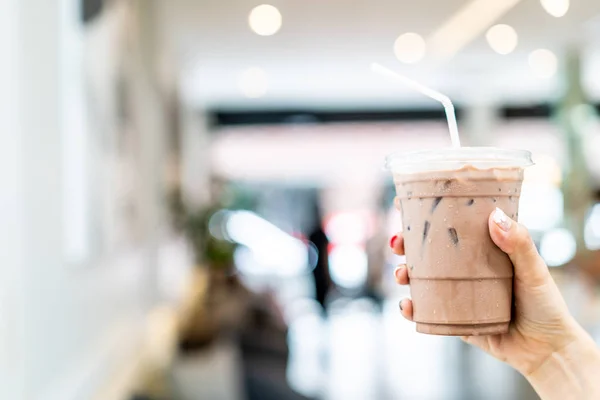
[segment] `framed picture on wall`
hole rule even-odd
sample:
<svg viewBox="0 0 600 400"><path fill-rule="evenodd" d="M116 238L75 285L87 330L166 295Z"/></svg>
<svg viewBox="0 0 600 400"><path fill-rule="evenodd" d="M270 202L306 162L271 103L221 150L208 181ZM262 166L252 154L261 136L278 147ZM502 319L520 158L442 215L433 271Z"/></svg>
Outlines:
<svg viewBox="0 0 600 400"><path fill-rule="evenodd" d="M139 244L140 229L140 133L136 128L132 110L130 74L127 68L128 45L129 6L127 2L113 2L109 5L104 5L102 13L84 24L80 21L73 21L73 29L68 31L65 43L70 44L65 53L65 114L65 216L67 257L74 262L83 262L106 257Z"/></svg>

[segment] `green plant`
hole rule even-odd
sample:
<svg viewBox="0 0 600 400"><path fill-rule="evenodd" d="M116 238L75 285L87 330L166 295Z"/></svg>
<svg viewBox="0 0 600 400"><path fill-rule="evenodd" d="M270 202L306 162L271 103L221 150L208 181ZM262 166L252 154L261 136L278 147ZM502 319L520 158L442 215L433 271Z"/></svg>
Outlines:
<svg viewBox="0 0 600 400"><path fill-rule="evenodd" d="M171 195L170 204L174 227L183 233L192 247L197 265L206 265L211 268L220 269L228 269L232 267L235 244L228 241L217 238L211 235L209 228L210 218L224 206L218 202L207 206L190 209L183 201L180 191L178 189Z"/></svg>

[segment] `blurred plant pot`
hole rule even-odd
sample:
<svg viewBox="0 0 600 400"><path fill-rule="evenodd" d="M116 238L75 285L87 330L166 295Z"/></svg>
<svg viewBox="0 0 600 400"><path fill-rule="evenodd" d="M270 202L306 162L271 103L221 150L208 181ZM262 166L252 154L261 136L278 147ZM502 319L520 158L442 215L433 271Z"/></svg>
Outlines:
<svg viewBox="0 0 600 400"><path fill-rule="evenodd" d="M208 345L221 333L225 331L236 331L243 322L247 305L248 291L243 287L235 276L230 273L231 268L222 264L209 267L198 267L194 269L184 304L180 327L180 350L187 351L200 349Z"/></svg>
<svg viewBox="0 0 600 400"><path fill-rule="evenodd" d="M210 344L217 337L219 328L217 320L208 304L207 300L209 293L209 283L211 279L206 269L198 267L193 271L185 298L183 304L183 308L180 319L179 338L179 347L181 351L190 351L203 348Z"/></svg>
<svg viewBox="0 0 600 400"><path fill-rule="evenodd" d="M245 322L247 315L247 311L251 297L250 291L241 283L236 275L232 273L232 268L220 265L216 267L209 268L210 281L207 299L207 307L210 308L218 323L219 331L235 332L239 331Z"/></svg>

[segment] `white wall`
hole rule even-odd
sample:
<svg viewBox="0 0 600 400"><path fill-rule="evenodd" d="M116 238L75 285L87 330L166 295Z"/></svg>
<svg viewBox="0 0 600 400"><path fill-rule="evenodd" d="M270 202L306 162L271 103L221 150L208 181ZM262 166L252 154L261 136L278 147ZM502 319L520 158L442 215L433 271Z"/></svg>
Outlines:
<svg viewBox="0 0 600 400"><path fill-rule="evenodd" d="M68 145L76 136L66 134L64 116L65 80L78 78L61 74L65 59L63 16L76 15L62 12L69 2L54 0L5 0L0 3L0 135L0 275L0 399L79 400L91 398L96 390L112 377L141 344L146 312L155 302L156 257L161 238L164 214L160 197L160 166L161 125L155 123L161 116L160 102L146 101L137 112L143 129L153 124L154 128L145 130L140 147L144 153L141 158L151 173L142 174L142 186L149 205L142 214L150 222L137 242L118 251L85 258L76 263L70 262L65 232L71 210L64 203L73 200L64 189L74 176L66 173L65 157L77 156ZM146 81L137 84L137 95L158 96L156 92L143 90ZM150 122L143 122L145 112L153 116ZM94 241L94 231L89 238Z"/></svg>
<svg viewBox="0 0 600 400"><path fill-rule="evenodd" d="M0 152L0 218L2 222L0 230L0 398L20 398L23 374L21 358L22 344L21 340L22 330L22 295L20 273L22 250L22 208L19 203L22 199L20 153L21 137L17 133L17 80L18 66L16 37L19 29L15 19L19 0L5 0L0 3L0 89Z"/></svg>

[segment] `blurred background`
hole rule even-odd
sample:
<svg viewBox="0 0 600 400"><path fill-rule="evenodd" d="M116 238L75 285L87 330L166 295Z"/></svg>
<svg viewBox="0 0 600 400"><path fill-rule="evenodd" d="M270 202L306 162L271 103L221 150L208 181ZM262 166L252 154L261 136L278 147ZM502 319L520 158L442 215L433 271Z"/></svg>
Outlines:
<svg viewBox="0 0 600 400"><path fill-rule="evenodd" d="M298 1L274 0L268 5L248 0L3 0L0 4L0 318L0 398L36 400L127 399L165 400L212 399L536 399L527 382L505 365L454 338L420 335L399 314L398 301L410 292L395 285L391 271L403 260L390 254L387 241L402 225L393 204L394 188L382 162L389 152L449 146L445 115L440 105L370 72L374 61L446 93L455 103L463 144L529 149L537 165L526 170L519 219L527 225L577 320L600 342L600 39L600 3L593 0Z"/></svg>

